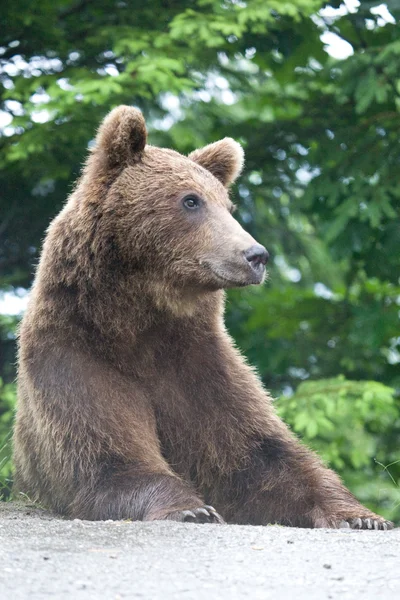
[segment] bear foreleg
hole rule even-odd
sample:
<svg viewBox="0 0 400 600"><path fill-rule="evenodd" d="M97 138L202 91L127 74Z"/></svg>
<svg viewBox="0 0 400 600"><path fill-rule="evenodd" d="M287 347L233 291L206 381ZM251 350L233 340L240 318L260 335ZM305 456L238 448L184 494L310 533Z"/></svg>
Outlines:
<svg viewBox="0 0 400 600"><path fill-rule="evenodd" d="M322 527L333 528L348 527L356 529L391 529L393 524L365 508L346 488L335 473L324 466L315 454L301 444L286 431L282 422L282 437L266 437L253 451L245 467L232 473L225 483L225 499L211 499L218 507L220 502L230 507L228 513L224 515L228 522L257 524L262 525L273 523L291 526L318 528Z"/></svg>

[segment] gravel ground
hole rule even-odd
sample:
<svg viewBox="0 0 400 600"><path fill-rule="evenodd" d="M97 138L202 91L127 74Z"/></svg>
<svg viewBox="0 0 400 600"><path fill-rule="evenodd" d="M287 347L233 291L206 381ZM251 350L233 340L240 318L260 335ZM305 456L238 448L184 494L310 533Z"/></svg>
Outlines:
<svg viewBox="0 0 400 600"><path fill-rule="evenodd" d="M63 520L37 508L8 503L0 503L0 596L1 600L88 599L121 600L128 598L141 598L154 600L193 599L197 600L268 599L286 600L343 599L400 599L400 528L392 531L309 530L271 526L266 527L180 524L172 522L95 522Z"/></svg>

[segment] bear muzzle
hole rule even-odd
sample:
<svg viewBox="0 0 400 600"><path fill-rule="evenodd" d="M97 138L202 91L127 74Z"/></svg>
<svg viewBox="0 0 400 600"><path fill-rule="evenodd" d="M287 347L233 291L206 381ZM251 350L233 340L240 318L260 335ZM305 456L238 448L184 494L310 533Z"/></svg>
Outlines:
<svg viewBox="0 0 400 600"><path fill-rule="evenodd" d="M203 265L207 267L220 282L222 287L238 287L261 284L264 280L266 272L265 266L269 258L269 252L260 244L254 244L248 249L227 257L225 260L220 256L219 260L211 260L201 261Z"/></svg>

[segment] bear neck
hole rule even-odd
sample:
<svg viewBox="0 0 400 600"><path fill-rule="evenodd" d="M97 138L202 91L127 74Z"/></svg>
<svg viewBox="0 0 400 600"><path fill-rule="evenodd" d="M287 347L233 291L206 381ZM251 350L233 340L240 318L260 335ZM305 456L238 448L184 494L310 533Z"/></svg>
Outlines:
<svg viewBox="0 0 400 600"><path fill-rule="evenodd" d="M221 289L213 291L178 288L151 277L142 271L125 273L117 270L110 270L109 265L101 265L101 260L95 264L93 258L76 265L61 253L47 252L45 248L41 259L32 293L35 299L37 318L41 317L48 327L51 320L57 328L60 323L69 324L73 333L88 338L100 335L103 340L117 344L122 338L133 344L148 331L158 331L160 335L175 327L189 327L193 330L208 332L218 330L223 322L224 300L224 293Z"/></svg>

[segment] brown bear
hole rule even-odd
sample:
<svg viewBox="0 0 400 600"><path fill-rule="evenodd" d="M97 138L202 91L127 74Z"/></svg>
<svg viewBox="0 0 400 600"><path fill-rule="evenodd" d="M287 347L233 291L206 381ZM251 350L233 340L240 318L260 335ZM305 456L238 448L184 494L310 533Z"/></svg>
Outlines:
<svg viewBox="0 0 400 600"><path fill-rule="evenodd" d="M239 143L227 138L196 151L185 157L171 150L146 145L146 128L141 112L131 107L119 106L108 115L100 127L95 144L77 186L65 206L49 227L27 310L20 329L19 394L15 434L16 489L68 517L93 520L116 519L148 520L171 519L182 521L260 524L276 523L302 527L390 528L392 524L363 507L319 459L299 442L277 415L254 370L245 362L226 331L223 320L224 288L262 283L268 254L234 219L227 189L240 173L244 155Z"/></svg>

